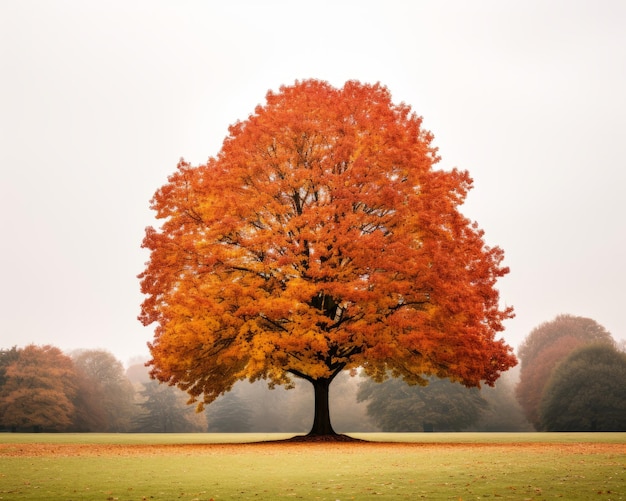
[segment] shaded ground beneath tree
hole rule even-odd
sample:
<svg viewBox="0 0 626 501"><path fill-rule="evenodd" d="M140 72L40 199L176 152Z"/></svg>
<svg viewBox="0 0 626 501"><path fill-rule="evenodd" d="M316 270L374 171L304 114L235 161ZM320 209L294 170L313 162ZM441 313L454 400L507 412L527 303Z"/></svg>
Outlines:
<svg viewBox="0 0 626 501"><path fill-rule="evenodd" d="M516 451L523 452L555 450L571 454L626 454L626 444L598 443L538 443L534 442L502 444L444 443L414 443L353 441L307 441L288 440L283 441L231 444L178 444L174 445L114 444L60 444L24 443L0 444L0 457L81 457L116 456L123 457L160 456L208 456L224 454L263 454L272 455L284 452L295 454L306 454L312 449L319 451L326 449L330 452L342 451L354 453L380 451L422 451L449 449L472 452L472 450L489 451Z"/></svg>

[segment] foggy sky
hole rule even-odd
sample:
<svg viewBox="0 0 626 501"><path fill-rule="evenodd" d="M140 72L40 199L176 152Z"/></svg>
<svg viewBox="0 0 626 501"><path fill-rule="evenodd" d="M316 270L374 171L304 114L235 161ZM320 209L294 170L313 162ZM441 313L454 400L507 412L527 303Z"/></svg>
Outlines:
<svg viewBox="0 0 626 501"><path fill-rule="evenodd" d="M1 231L0 348L30 344L54 344L62 349L104 348L126 363L131 356L145 355L153 332L136 321L142 299L137 278L149 256L140 246L145 226L156 224L148 202L182 157L196 165L217 154L230 124L247 117L268 91L304 78L320 78L340 87L348 79L387 85L396 102L404 101L424 118L424 127L433 132L442 160L438 167L468 169L476 183L462 211L482 227L488 244L503 247L511 273L498 283L503 304L515 306L517 317L507 322L503 337L515 347L534 327L563 313L590 317L606 327L616 339L625 339L626 228L622 195L626 179L626 2L617 1L359 1L307 2L287 1L173 2L149 0L107 2L6 0L0 2L0 224Z"/></svg>

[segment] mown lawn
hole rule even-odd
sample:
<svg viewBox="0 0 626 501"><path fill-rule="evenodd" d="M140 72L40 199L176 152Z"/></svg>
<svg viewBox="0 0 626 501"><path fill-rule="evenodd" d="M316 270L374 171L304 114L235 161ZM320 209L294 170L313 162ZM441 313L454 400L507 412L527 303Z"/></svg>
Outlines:
<svg viewBox="0 0 626 501"><path fill-rule="evenodd" d="M336 500L393 499L465 500L484 499L543 500L559 498L567 500L626 500L626 434L360 434L354 436L379 442L365 443L253 443L284 438L289 435L219 435L209 434L145 435L1 434L0 439L0 500L202 500L250 499L261 500L288 499Z"/></svg>

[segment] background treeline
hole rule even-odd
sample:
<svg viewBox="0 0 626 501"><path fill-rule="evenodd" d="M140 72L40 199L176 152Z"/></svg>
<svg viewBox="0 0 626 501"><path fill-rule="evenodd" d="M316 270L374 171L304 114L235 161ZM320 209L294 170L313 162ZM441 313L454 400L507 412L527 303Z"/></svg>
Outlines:
<svg viewBox="0 0 626 501"><path fill-rule="evenodd" d="M124 432L282 432L305 433L310 430L314 397L311 385L300 380L290 391L280 387L269 389L264 381L251 382L243 381L206 408L205 412L196 414L194 405L187 405L187 393L149 379L148 369L141 362L125 368L111 353L101 350L86 350L65 354L55 346L30 346L0 350L0 429L7 431ZM501 430L520 431L531 429L515 399L511 374L505 374L496 387L471 390L445 380L434 380L426 387L408 386L402 381L391 379L380 384L358 375L345 372L331 384L331 409L333 424L337 432L376 431L420 431L431 428L438 431L472 429L490 431Z"/></svg>
<svg viewBox="0 0 626 501"><path fill-rule="evenodd" d="M433 378L428 386L411 386L393 377L379 384L354 372L341 374L331 385L331 417L336 432L417 431L626 431L626 353L603 327L590 319L563 315L532 330L519 349L520 366L504 374L493 388L469 389L457 383ZM195 413L195 406L187 404L187 393L149 379L148 369L141 361L126 368L110 353L103 350L83 350L66 354L54 346L30 346L0 350L0 431L121 432L308 432L312 424L313 390L307 382L297 380L294 389L270 388L262 381L237 383L231 391L221 396L202 413Z"/></svg>

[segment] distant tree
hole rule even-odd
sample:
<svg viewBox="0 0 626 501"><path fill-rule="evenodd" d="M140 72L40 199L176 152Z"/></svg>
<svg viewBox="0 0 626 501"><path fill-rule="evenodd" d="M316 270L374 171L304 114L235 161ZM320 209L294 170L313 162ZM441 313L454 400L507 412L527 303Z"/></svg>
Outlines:
<svg viewBox="0 0 626 501"><path fill-rule="evenodd" d="M489 432L526 432L534 430L532 424L527 420L521 407L515 396L515 387L517 380L512 377L511 370L502 376L493 387L482 387L480 391L482 396L485 400L487 405L482 411L479 419L464 431Z"/></svg>
<svg viewBox="0 0 626 501"><path fill-rule="evenodd" d="M217 433L227 433L252 432L252 412L250 402L239 394L237 384L232 390L219 398L210 406L205 410L207 418L208 428L208 432ZM271 391L262 386L259 401L261 401L266 392ZM278 430L261 430L264 431L280 431Z"/></svg>
<svg viewBox="0 0 626 501"><path fill-rule="evenodd" d="M569 315L559 315L554 320L542 324L531 331L519 348L519 355L521 362L520 380L516 389L516 396L527 418L537 430L541 428L541 422L539 408L545 386L553 370L576 348L592 343L605 343L612 346L614 342L609 332L602 326L593 320L588 318Z"/></svg>
<svg viewBox="0 0 626 501"><path fill-rule="evenodd" d="M14 430L31 431L63 431L71 426L75 410L73 400L77 390L75 370L71 358L65 355L57 348L49 345L43 346L30 345L16 351L20 355L7 366L4 375L5 383L0 390L0 422Z"/></svg>
<svg viewBox="0 0 626 501"><path fill-rule="evenodd" d="M6 370L10 364L18 360L19 356L19 351L16 345L9 349L0 349L0 390L7 381Z"/></svg>
<svg viewBox="0 0 626 501"><path fill-rule="evenodd" d="M318 80L306 80L267 94L267 104L257 107L249 118L232 126L219 154L197 168L183 161L151 200L161 227L147 229L143 247L150 250L150 259L140 278L144 299L140 321L157 326L151 348L152 377L178 386L205 405L243 379L265 379L276 385L290 384L294 376L312 383L315 401L311 435L333 435L329 407L329 385L342 371L360 367L376 379L383 379L389 372L411 383L422 383L434 377L453 378L468 386L490 384L517 362L510 347L497 337L513 310L501 307L495 282L509 271L502 266L503 250L486 246L482 231L458 210L473 182L467 172L435 170L438 154L419 117L405 104L394 104L386 87L349 81L340 89Z"/></svg>
<svg viewBox="0 0 626 501"><path fill-rule="evenodd" d="M433 378L427 386L416 385L408 386L396 377L380 383L368 378L361 382L357 396L359 401L367 401L367 410L369 415L382 430L388 432L409 432L433 430L440 431L460 431L466 429L478 420L482 410L486 408L486 403L476 388L467 388L462 385L445 380Z"/></svg>
<svg viewBox="0 0 626 501"><path fill-rule="evenodd" d="M102 388L98 385L79 367L75 367L76 373L76 392L73 399L75 411L71 425L68 430L74 432L105 432L108 428L108 414L105 408L104 399L102 393Z"/></svg>
<svg viewBox="0 0 626 501"><path fill-rule="evenodd" d="M18 360L19 356L19 352L17 346L14 346L10 349L0 349L0 396L2 396L2 390L8 379L6 375L6 371L9 365L14 362ZM7 425L0 420L0 430L7 428Z"/></svg>
<svg viewBox="0 0 626 501"><path fill-rule="evenodd" d="M144 388L140 393L144 400L139 405L141 412L134 419L134 432L167 433L200 432L207 430L203 417L197 417L194 409L186 405L187 398L184 393L174 387L161 384L155 381L144 382Z"/></svg>
<svg viewBox="0 0 626 501"><path fill-rule="evenodd" d="M546 431L626 431L626 355L608 344L592 344L579 349L570 354L555 370L546 387L541 404L541 428Z"/></svg>
<svg viewBox="0 0 626 501"><path fill-rule="evenodd" d="M518 355L522 364L523 370L523 363L534 358L553 342L562 337L573 337L579 339L585 343L601 342L605 342L610 344L614 343L612 336L604 327L592 319L568 314L560 314L553 321L545 322L534 328L521 344L518 351Z"/></svg>
<svg viewBox="0 0 626 501"><path fill-rule="evenodd" d="M93 412L104 412L106 427L97 431L116 432L125 432L130 430L134 412L136 408L134 404L134 388L126 376L124 366L110 352L103 350L84 350L73 353L72 357L76 366L88 380L85 389L94 395L101 404L93 408ZM91 398L92 404L95 404L94 398Z"/></svg>
<svg viewBox="0 0 626 501"><path fill-rule="evenodd" d="M241 381L234 385L232 390L219 397L209 406L205 409L209 431L214 432L228 429L229 432L305 432L311 425L309 408L306 403L311 403L309 388L305 385L295 382L294 387L289 390L279 386L269 388L264 381ZM229 416L236 416L233 426L227 423Z"/></svg>
<svg viewBox="0 0 626 501"><path fill-rule="evenodd" d="M534 358L524 364L519 382L515 392L518 401L523 410L526 417L536 430L541 429L540 418L540 403L547 383L552 373L569 354L577 348L586 344L583 340L570 336L564 336L555 340L552 344L548 345Z"/></svg>

